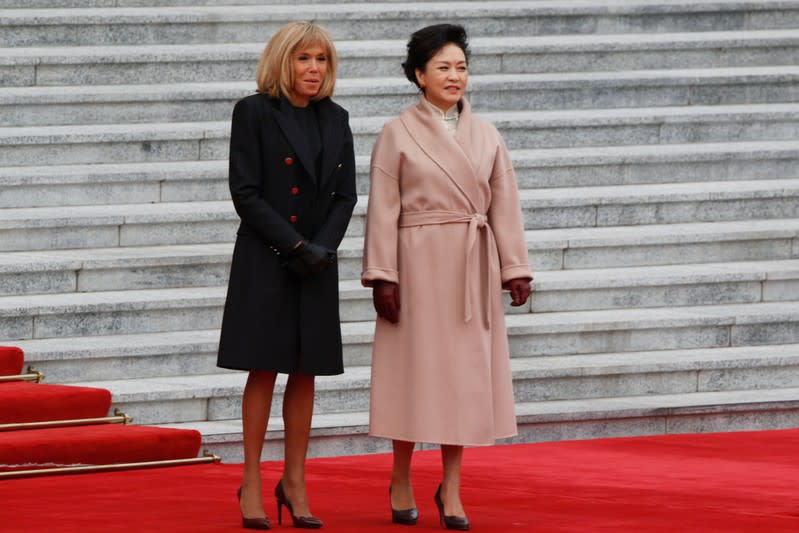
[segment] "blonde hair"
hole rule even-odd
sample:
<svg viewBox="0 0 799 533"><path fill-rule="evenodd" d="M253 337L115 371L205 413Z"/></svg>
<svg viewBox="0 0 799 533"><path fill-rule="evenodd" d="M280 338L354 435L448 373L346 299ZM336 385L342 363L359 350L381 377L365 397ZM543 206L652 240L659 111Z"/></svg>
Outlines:
<svg viewBox="0 0 799 533"><path fill-rule="evenodd" d="M270 39L260 57L256 72L257 92L266 94L271 97L275 98L281 95L290 96L294 83L294 73L293 56L296 51L317 45L325 49L328 61L327 70L318 92L311 100L319 100L332 95L335 85L337 65L337 55L331 37L325 29L313 23L304 21L298 21L287 24L279 29Z"/></svg>

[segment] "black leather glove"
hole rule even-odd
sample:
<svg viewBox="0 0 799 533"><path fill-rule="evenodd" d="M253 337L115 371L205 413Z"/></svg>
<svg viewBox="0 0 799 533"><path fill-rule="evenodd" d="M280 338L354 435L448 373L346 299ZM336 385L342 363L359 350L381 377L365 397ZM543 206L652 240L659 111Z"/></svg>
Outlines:
<svg viewBox="0 0 799 533"><path fill-rule="evenodd" d="M379 280L373 282L373 303L378 316L383 318L392 323L397 323L399 318L398 314L400 307L399 287L397 283Z"/></svg>
<svg viewBox="0 0 799 533"><path fill-rule="evenodd" d="M289 253L282 266L298 277L305 278L322 272L331 264L335 261L336 257L335 251L314 243L304 240L295 248Z"/></svg>
<svg viewBox="0 0 799 533"><path fill-rule="evenodd" d="M512 298L511 306L521 306L527 301L531 294L530 280L526 278L517 278L507 281L506 286L510 292L511 300Z"/></svg>

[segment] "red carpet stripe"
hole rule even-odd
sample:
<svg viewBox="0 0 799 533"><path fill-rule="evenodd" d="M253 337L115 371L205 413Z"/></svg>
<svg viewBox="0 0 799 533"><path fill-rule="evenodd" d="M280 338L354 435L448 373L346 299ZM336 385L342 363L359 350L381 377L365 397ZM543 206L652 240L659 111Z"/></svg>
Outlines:
<svg viewBox="0 0 799 533"><path fill-rule="evenodd" d="M110 425L4 432L0 433L0 470L13 470L62 466L121 463L197 457L201 443L201 436L197 431L142 426L120 425ZM0 487L4 487L4 482L0 481Z"/></svg>
<svg viewBox="0 0 799 533"><path fill-rule="evenodd" d="M22 373L24 358L23 351L18 347L0 346L0 375L17 375Z"/></svg>
<svg viewBox="0 0 799 533"><path fill-rule="evenodd" d="M682 533L729 532L787 533L799 531L799 430L670 436L533 444L467 449L464 456L463 499L475 533L588 532ZM241 465L206 465L125 472L12 480L0 483L0 522L4 533L31 532L167 531L204 533L242 531L235 494L240 479ZM417 452L414 459L414 483L421 522L412 528L391 524L387 500L391 456L386 454L309 460L307 478L312 511L325 520L325 533L397 532L402 533L441 532L432 498L442 470L438 451ZM281 463L269 462L263 464L265 510L276 523L275 504L270 491L280 475ZM286 523L276 531L291 531Z"/></svg>
<svg viewBox="0 0 799 533"><path fill-rule="evenodd" d="M108 414L111 403L111 393L104 389L25 382L0 383L0 423L11 423L103 417Z"/></svg>

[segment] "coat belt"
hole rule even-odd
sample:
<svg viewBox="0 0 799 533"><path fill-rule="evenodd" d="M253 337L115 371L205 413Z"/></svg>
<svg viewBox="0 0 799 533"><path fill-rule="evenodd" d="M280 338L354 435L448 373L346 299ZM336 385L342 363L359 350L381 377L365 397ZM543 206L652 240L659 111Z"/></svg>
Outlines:
<svg viewBox="0 0 799 533"><path fill-rule="evenodd" d="M485 240L483 249L489 274L489 281L483 285L484 296L482 309L483 323L487 329L491 329L491 289L501 283L499 273L493 265L491 249L496 247L492 230L485 215L478 213L467 213L448 211L425 211L423 212L404 212L400 214L398 226L401 228L418 226L463 223L469 225L464 262L465 271L464 288L464 321L468 323L472 318L472 299L471 288L472 266L474 261L470 260L473 254L478 238L478 234Z"/></svg>

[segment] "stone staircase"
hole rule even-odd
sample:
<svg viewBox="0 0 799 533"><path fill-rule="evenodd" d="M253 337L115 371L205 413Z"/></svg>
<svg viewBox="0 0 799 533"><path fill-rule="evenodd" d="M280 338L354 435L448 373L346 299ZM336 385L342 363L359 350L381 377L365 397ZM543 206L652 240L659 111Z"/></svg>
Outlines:
<svg viewBox="0 0 799 533"><path fill-rule="evenodd" d="M637 0L329 3L250 0L0 0L0 341L19 345L48 381L105 387L137 423L199 428L209 449L230 461L241 460L239 410L244 374L215 368L216 346L237 219L228 195L226 177L229 122L233 101L252 92L256 60L272 30L292 19L310 18L332 30L341 59L336 100L349 109L356 143L360 200L339 255L346 374L319 380L311 455L348 454L387 450L387 443L366 437L370 357L374 315L369 291L359 285L370 148L383 123L416 98L399 70L408 34L424 25L443 20L463 23L472 37L470 102L502 131L516 166L531 262L536 273L534 298L525 308L507 308L520 441L799 426L799 65L799 1ZM279 381L265 458L282 448Z"/></svg>

